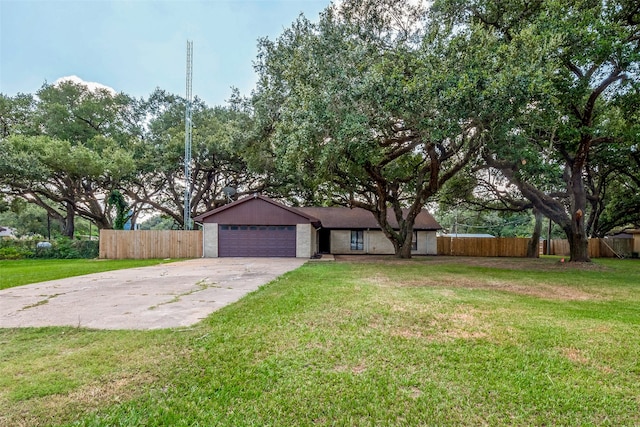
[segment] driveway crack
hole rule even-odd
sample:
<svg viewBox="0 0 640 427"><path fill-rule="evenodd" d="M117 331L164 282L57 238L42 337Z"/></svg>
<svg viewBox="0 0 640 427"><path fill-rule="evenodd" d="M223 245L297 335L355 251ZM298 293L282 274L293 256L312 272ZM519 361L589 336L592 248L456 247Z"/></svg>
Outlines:
<svg viewBox="0 0 640 427"><path fill-rule="evenodd" d="M149 307L148 310L152 310L156 309L161 306L179 302L183 297L191 295L205 290L211 288L219 288L221 287L214 282L209 282L206 278L199 281L195 284L195 288L185 292L175 295L171 300L160 303Z"/></svg>
<svg viewBox="0 0 640 427"><path fill-rule="evenodd" d="M46 297L45 299L41 300L29 305L23 307L18 311L23 311L40 306L47 304L50 300L59 296L63 294L59 293L56 293Z"/></svg>

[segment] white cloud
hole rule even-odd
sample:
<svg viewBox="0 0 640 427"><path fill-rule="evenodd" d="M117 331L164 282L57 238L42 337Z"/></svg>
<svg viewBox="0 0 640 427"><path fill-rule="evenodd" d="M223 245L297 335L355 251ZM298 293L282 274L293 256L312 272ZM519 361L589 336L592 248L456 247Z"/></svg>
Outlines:
<svg viewBox="0 0 640 427"><path fill-rule="evenodd" d="M54 86L66 81L69 81L76 84L80 84L85 86L89 88L89 90L94 91L101 89L107 90L110 94L115 95L116 91L112 88L103 84L95 82L89 82L85 81L81 78L75 75L70 75L72 76L67 76L59 78L54 82Z"/></svg>

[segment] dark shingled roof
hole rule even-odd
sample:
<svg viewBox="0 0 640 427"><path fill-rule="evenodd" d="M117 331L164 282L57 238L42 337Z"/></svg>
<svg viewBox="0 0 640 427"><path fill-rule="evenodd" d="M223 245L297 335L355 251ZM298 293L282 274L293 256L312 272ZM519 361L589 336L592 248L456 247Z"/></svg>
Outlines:
<svg viewBox="0 0 640 427"><path fill-rule="evenodd" d="M320 220L323 228L334 229L381 229L372 213L362 208L332 207L301 207L295 209ZM430 213L423 209L417 216L415 221L414 230L438 230L442 228ZM393 212L390 208L387 213L388 222L395 228L399 228ZM405 215L408 210L404 209Z"/></svg>
<svg viewBox="0 0 640 427"><path fill-rule="evenodd" d="M319 222L318 219L303 212L299 209L288 207L265 196L256 194L252 196L248 196L215 209L204 213L193 218L194 221L199 222L210 216L218 214L229 209L232 209L237 206L258 199L297 215L299 215L305 218L315 226L319 226Z"/></svg>
<svg viewBox="0 0 640 427"><path fill-rule="evenodd" d="M267 197L258 194L246 197L195 217L194 220L199 222L204 220L208 217L233 208L256 199L260 199L273 205L305 218L311 222L314 226L330 229L381 229L371 212L361 208L333 207L302 207L294 208L286 206ZM415 219L414 230L439 230L442 228L427 210L422 210ZM397 230L398 226L392 209L389 209L387 214L389 223ZM406 216L407 209L403 210Z"/></svg>

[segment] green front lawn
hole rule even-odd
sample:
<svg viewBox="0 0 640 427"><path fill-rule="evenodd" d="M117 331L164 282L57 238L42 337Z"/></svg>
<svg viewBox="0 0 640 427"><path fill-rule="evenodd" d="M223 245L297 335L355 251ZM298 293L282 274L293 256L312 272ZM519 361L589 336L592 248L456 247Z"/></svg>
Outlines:
<svg viewBox="0 0 640 427"><path fill-rule="evenodd" d="M529 260L461 259L434 257L403 261L362 258L354 262L310 263L278 279L191 328L159 331L94 331L72 328L0 329L0 425L222 425L349 425L639 425L640 417L640 262L604 260L582 268L559 263L553 259Z"/></svg>
<svg viewBox="0 0 640 427"><path fill-rule="evenodd" d="M135 260L100 260L78 259L26 259L24 260L0 260L0 290L22 285L63 278L113 270L147 266L159 264L167 261L157 259Z"/></svg>

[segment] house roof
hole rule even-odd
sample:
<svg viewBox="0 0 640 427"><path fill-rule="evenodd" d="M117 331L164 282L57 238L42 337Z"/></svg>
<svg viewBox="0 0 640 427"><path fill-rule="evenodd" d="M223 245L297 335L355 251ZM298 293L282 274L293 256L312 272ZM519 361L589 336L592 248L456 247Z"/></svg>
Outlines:
<svg viewBox="0 0 640 427"><path fill-rule="evenodd" d="M225 211L257 199L265 202L299 216L307 220L316 227L320 227L331 229L381 229L372 213L362 208L330 207L306 207L294 208L286 206L267 197L256 194L244 198L210 211L203 213L193 219L198 222L208 222L207 218L218 214L228 215ZM414 226L414 230L438 230L442 228L427 210L423 210L417 215ZM399 228L392 209L388 209L387 218L393 228ZM408 209L403 209L405 215Z"/></svg>
<svg viewBox="0 0 640 427"><path fill-rule="evenodd" d="M194 221L201 222L211 216L219 214L225 211L254 200L261 200L277 207L304 218L314 225L318 226L320 222L318 219L297 209L286 206L262 195L254 194L253 196L249 196L207 212L193 218Z"/></svg>
<svg viewBox="0 0 640 427"><path fill-rule="evenodd" d="M361 208L333 207L303 207L298 210L319 219L323 228L334 229L380 229L379 225L371 212ZM425 210L421 210L416 218L414 226L414 230L438 230L442 228L434 218ZM398 228L398 224L392 209L388 209L387 214L387 219L393 228ZM409 210L403 209L404 214Z"/></svg>
<svg viewBox="0 0 640 427"><path fill-rule="evenodd" d="M624 232L618 232L604 237L607 238L626 239L633 239L633 235L631 232L627 231L626 232L622 231Z"/></svg>

